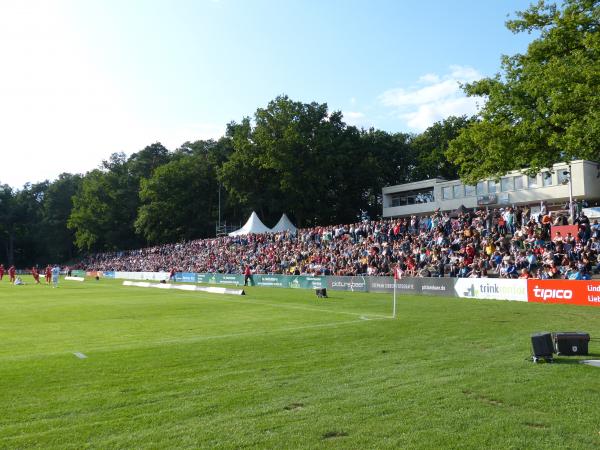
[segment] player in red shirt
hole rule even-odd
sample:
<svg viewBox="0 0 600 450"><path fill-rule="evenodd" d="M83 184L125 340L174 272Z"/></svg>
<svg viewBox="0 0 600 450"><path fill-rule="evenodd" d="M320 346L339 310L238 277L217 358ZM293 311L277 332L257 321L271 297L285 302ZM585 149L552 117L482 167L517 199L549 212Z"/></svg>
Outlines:
<svg viewBox="0 0 600 450"><path fill-rule="evenodd" d="M16 278L16 269L14 265L13 265L8 269L9 281L13 284Z"/></svg>
<svg viewBox="0 0 600 450"><path fill-rule="evenodd" d="M39 272L37 268L35 267L33 267L32 270L32 275L36 283L36 284L40 284L39 277Z"/></svg>
<svg viewBox="0 0 600 450"><path fill-rule="evenodd" d="M4 275L5 269L3 265L4 264L0 264L0 281L2 281Z"/></svg>
<svg viewBox="0 0 600 450"><path fill-rule="evenodd" d="M244 272L244 286L253 285L254 283L254 281L252 275L252 271L249 265L247 265Z"/></svg>
<svg viewBox="0 0 600 450"><path fill-rule="evenodd" d="M45 270L45 278L46 284L50 285L52 274L52 269L50 265L48 265Z"/></svg>

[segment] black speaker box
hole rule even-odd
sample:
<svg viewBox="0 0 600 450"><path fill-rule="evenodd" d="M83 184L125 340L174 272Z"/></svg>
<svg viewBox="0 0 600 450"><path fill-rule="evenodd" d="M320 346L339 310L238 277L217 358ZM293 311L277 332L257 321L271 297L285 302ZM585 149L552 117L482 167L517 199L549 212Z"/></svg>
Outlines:
<svg viewBox="0 0 600 450"><path fill-rule="evenodd" d="M590 340L590 336L588 333L578 332L556 332L552 334L555 352L560 355L570 356L577 355L588 355L588 344Z"/></svg>
<svg viewBox="0 0 600 450"><path fill-rule="evenodd" d="M532 334L531 338L533 353L534 358L551 358L554 350L553 345L552 334L548 332L544 332L540 333Z"/></svg>
<svg viewBox="0 0 600 450"><path fill-rule="evenodd" d="M315 289L315 292L318 298L327 298L327 292L326 288L321 288L319 289Z"/></svg>

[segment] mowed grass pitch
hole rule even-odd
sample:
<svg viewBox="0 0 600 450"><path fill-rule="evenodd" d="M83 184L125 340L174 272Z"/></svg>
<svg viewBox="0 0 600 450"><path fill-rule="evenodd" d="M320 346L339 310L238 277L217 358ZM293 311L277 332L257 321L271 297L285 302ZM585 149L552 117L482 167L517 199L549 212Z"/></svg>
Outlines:
<svg viewBox="0 0 600 450"><path fill-rule="evenodd" d="M391 312L391 295L332 292L330 300L318 301L312 291L250 288L244 297L125 287L119 282L106 280L81 283L62 281L58 289L35 285L12 286L5 280L0 285L0 446L4 448L312 448L552 448L600 448L600 369L576 363L577 358L561 358L554 364L534 364L525 360L530 353L531 332L581 330L600 337L600 309L514 302L399 296L397 320L382 319ZM590 358L600 358L600 342L590 343ZM75 351L87 355L86 360L75 357Z"/></svg>

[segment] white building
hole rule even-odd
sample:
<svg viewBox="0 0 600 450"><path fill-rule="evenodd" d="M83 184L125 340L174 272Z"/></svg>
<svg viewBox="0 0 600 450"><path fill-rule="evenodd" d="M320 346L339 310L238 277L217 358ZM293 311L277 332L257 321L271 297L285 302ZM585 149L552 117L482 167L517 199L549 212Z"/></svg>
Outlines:
<svg viewBox="0 0 600 450"><path fill-rule="evenodd" d="M500 207L506 205L539 205L542 200L551 205L563 205L569 201L570 189L574 200L585 199L589 201L600 201L600 164L583 160L576 160L569 164L563 163L555 164L551 170L545 169L535 176L530 177L518 171L510 172L496 181L492 179L481 181L474 186L465 185L459 180L448 181L440 178L426 180L383 188L383 217L391 217L426 214L438 209L445 211L453 210L462 205L468 208L485 207Z"/></svg>

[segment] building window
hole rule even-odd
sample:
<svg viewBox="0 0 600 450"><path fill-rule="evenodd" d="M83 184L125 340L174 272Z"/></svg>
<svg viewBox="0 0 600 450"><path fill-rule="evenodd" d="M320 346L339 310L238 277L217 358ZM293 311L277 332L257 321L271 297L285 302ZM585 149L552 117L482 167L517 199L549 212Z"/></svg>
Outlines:
<svg viewBox="0 0 600 450"><path fill-rule="evenodd" d="M552 173L547 171L542 173L543 186L546 187L546 186L550 186L553 184Z"/></svg>
<svg viewBox="0 0 600 450"><path fill-rule="evenodd" d="M514 178L512 177L506 177L501 179L501 191L504 192L510 191L514 190Z"/></svg>
<svg viewBox="0 0 600 450"><path fill-rule="evenodd" d="M465 185L465 197L472 197L476 196L476 187L474 186L469 185Z"/></svg>
<svg viewBox="0 0 600 450"><path fill-rule="evenodd" d="M560 169L557 171L558 179L558 184L568 184L569 180L569 171L566 167L565 169Z"/></svg>
<svg viewBox="0 0 600 450"><path fill-rule="evenodd" d="M538 188L539 186L537 179L537 175L533 175L535 176L528 176L528 188Z"/></svg>
<svg viewBox="0 0 600 450"><path fill-rule="evenodd" d="M442 188L442 196L444 200L447 200L452 199L452 188L449 186Z"/></svg>
<svg viewBox="0 0 600 450"><path fill-rule="evenodd" d="M463 185L454 185L453 188L454 198L462 198L464 195Z"/></svg>
<svg viewBox="0 0 600 450"><path fill-rule="evenodd" d="M427 188L418 190L408 191L397 193L391 195L391 207L405 206L417 204L428 203L433 202L434 200L433 188Z"/></svg>
<svg viewBox="0 0 600 450"><path fill-rule="evenodd" d="M494 180L489 180L488 183L488 193L495 193L497 188L496 185L496 181Z"/></svg>
<svg viewBox="0 0 600 450"><path fill-rule="evenodd" d="M517 190L522 190L523 188L523 176L521 175L514 177L514 189Z"/></svg>
<svg viewBox="0 0 600 450"><path fill-rule="evenodd" d="M482 181L480 182L478 182L476 186L476 194L478 195L482 195L486 194L486 182Z"/></svg>

